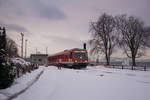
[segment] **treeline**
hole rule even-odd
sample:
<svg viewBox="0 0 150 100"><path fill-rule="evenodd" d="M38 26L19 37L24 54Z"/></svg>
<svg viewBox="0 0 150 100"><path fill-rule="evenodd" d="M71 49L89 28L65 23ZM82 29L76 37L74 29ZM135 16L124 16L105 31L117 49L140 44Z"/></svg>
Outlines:
<svg viewBox="0 0 150 100"><path fill-rule="evenodd" d="M19 57L18 52L17 44L10 38L8 38L7 34L6 36L6 31L4 27L0 27L0 89L3 89L9 87L13 83L15 78L17 78L21 76L27 72L31 72L33 70L37 68L37 66L34 66L34 65L30 63L25 61L24 59Z"/></svg>
<svg viewBox="0 0 150 100"><path fill-rule="evenodd" d="M146 49L150 47L150 26L146 26L144 22L141 19L134 16L120 15L114 16L103 13L98 19L96 22L90 22L90 32L92 32L92 38L89 42L91 48L90 49L90 54L95 55L104 54L106 59L106 65L110 65L110 58L114 51L117 51L116 47L117 48L121 48L123 51L127 56L128 57L132 59L132 66L136 66L136 64L135 59L140 57L144 55L145 48Z"/></svg>

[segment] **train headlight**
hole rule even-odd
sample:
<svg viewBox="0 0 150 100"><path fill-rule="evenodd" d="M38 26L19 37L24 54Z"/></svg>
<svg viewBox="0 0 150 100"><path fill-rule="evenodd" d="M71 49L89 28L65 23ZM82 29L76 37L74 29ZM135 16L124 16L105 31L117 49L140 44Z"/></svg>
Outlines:
<svg viewBox="0 0 150 100"><path fill-rule="evenodd" d="M77 60L74 61L77 62Z"/></svg>
<svg viewBox="0 0 150 100"><path fill-rule="evenodd" d="M87 62L87 60L84 61Z"/></svg>

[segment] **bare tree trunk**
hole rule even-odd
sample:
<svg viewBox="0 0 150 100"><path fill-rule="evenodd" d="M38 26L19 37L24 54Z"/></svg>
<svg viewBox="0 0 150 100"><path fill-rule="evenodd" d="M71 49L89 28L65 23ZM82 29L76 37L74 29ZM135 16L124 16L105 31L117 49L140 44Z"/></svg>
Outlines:
<svg viewBox="0 0 150 100"><path fill-rule="evenodd" d="M132 56L132 66L136 66L135 58L136 57Z"/></svg>
<svg viewBox="0 0 150 100"><path fill-rule="evenodd" d="M109 57L106 53L105 57L106 59L106 64L107 66L110 65L110 55Z"/></svg>

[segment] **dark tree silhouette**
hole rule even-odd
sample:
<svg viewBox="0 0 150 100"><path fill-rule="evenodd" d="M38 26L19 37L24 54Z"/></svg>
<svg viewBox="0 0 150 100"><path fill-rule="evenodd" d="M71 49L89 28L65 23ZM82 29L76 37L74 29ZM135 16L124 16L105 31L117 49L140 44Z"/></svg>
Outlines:
<svg viewBox="0 0 150 100"><path fill-rule="evenodd" d="M122 47L124 51L127 56L132 59L132 66L136 66L136 64L135 59L142 56L143 54L144 56L144 50L148 47L150 47L150 27L145 26L144 22L137 18L133 16L128 17L125 15L119 15L121 16L116 16L116 26L118 30L119 33L121 33L120 44L119 42L121 49Z"/></svg>
<svg viewBox="0 0 150 100"><path fill-rule="evenodd" d="M112 55L115 45L116 47L117 41L116 35L117 35L115 31L115 22L114 18L110 15L108 15L104 13L104 14L101 15L97 21L98 22L91 22L90 25L90 30L93 34L92 33L92 38L89 42L89 43L91 47L91 51L90 49L91 54L97 55L100 54L104 54L107 62L106 61L106 65L110 65L110 56Z"/></svg>
<svg viewBox="0 0 150 100"><path fill-rule="evenodd" d="M5 28L1 28L0 26L0 89L3 89L8 87L13 83L15 76L13 71L14 71L13 66L12 62L11 64L7 57L6 47L7 43L6 38L6 32Z"/></svg>
<svg viewBox="0 0 150 100"><path fill-rule="evenodd" d="M4 27L2 29L0 26L0 50L3 50L1 52L6 50L6 31Z"/></svg>

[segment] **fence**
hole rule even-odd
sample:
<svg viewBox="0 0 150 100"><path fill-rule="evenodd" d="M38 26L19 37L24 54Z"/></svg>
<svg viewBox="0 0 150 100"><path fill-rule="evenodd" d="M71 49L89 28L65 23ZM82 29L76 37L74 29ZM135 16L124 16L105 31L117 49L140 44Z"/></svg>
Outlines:
<svg viewBox="0 0 150 100"><path fill-rule="evenodd" d="M150 71L150 66L144 65L136 66L132 66L120 65L122 66L118 65L112 65L108 67L112 68L125 69L135 70L146 71Z"/></svg>
<svg viewBox="0 0 150 100"><path fill-rule="evenodd" d="M132 66L132 62L130 60L128 67L127 65L123 65L122 62L110 62L110 63L111 66L108 67L112 68L125 69L137 70L146 71L150 71L150 61L136 61L136 66ZM98 62L100 63L95 63L95 65L104 65L107 63L105 62Z"/></svg>

